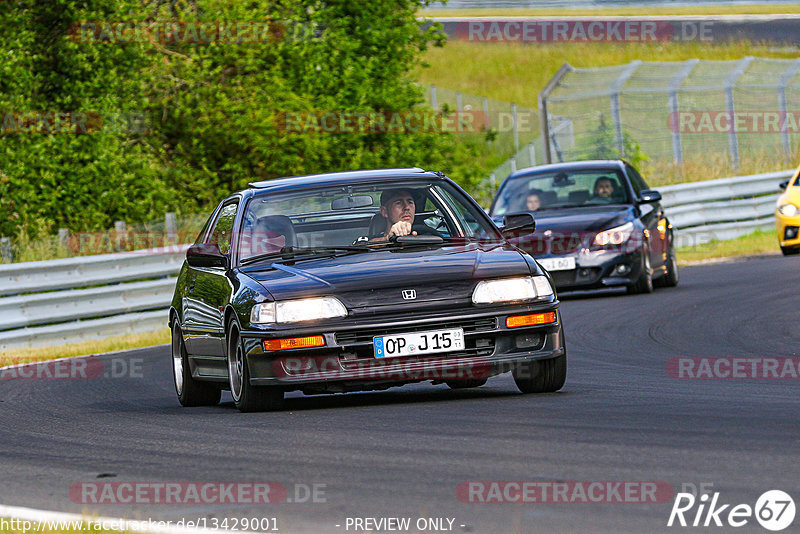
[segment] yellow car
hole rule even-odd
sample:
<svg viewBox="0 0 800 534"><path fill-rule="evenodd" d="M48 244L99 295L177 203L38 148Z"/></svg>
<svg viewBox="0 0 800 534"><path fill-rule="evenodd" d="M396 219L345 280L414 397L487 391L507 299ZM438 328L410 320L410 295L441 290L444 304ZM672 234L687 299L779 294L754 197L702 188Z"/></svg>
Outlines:
<svg viewBox="0 0 800 534"><path fill-rule="evenodd" d="M784 255L791 255L800 253L800 235L798 235L800 227L800 167L791 178L781 183L780 185L784 192L778 199L775 213L778 238L782 251Z"/></svg>

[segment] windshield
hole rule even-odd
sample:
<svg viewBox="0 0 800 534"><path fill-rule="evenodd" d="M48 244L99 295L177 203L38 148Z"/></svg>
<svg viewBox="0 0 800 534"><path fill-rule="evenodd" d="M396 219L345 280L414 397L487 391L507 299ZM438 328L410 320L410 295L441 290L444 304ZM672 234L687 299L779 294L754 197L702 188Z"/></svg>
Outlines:
<svg viewBox="0 0 800 534"><path fill-rule="evenodd" d="M263 194L251 198L247 204L239 234L238 258L240 263L249 263L263 257L278 256L287 252L317 255L336 252L353 253L391 244L385 236L392 223L402 219L410 224L412 231L421 236L438 236L446 242L452 240L501 241L501 236L482 211L451 184L414 181L395 181L347 186L325 187L298 192Z"/></svg>
<svg viewBox="0 0 800 534"><path fill-rule="evenodd" d="M620 171L609 169L605 170L591 170L567 171L521 176L509 180L500 192L492 212L493 216L522 212L569 207L595 206L605 204L629 203L630 199L624 177Z"/></svg>

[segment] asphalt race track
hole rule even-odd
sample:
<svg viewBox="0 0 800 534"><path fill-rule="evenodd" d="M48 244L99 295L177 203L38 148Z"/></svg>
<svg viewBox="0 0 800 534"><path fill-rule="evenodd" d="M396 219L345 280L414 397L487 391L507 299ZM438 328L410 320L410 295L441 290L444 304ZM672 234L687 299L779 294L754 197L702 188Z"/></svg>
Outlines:
<svg viewBox="0 0 800 534"><path fill-rule="evenodd" d="M569 356L568 382L560 393L536 396L520 395L509 375L496 376L480 389L452 391L445 386L415 385L381 392L309 397L292 394L283 413L239 414L226 394L218 408L181 409L174 395L168 347L162 346L102 358L115 360L125 376L90 379L0 379L0 504L119 517L173 519L253 517L277 518L279 532L355 532L351 518L411 518L411 533L418 518L453 518L452 532L499 533L534 532L641 532L698 531L666 527L674 496L658 503L474 503L458 500L459 483L478 481L662 481L679 493L683 484L711 484L721 503L754 505L762 492L783 489L800 504L800 400L798 379L675 379L667 373L667 361L681 357L799 357L800 351L797 286L800 258L773 257L682 269L680 287L639 296L609 293L563 298L562 308ZM320 483L317 502L283 502L269 505L225 504L85 504L68 493L75 483L137 482L272 481L287 487L289 500L304 500L305 488ZM766 532L752 517L744 528L708 528L712 532ZM798 530L799 516L786 532Z"/></svg>

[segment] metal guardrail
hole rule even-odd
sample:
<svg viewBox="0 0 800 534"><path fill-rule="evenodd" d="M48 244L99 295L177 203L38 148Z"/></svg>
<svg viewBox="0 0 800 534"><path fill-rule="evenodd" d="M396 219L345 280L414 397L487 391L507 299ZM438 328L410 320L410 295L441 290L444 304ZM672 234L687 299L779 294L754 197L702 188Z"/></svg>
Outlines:
<svg viewBox="0 0 800 534"><path fill-rule="evenodd" d="M157 249L149 249L130 252L78 257L55 260L6 264L0 265L0 296L16 295L25 293L82 287L173 275L178 271L185 257L185 252L188 245L178 245Z"/></svg>
<svg viewBox="0 0 800 534"><path fill-rule="evenodd" d="M175 287L176 275L185 258L186 245L178 245L165 248L46 261L0 265L0 307L0 350L41 346L83 341L130 333L150 331L165 327L167 323L167 310Z"/></svg>
<svg viewBox="0 0 800 534"><path fill-rule="evenodd" d="M673 185L657 188L662 195L662 204L675 229L677 246L692 246L715 240L729 240L747 234L759 229L766 230L774 227L774 214L776 201L780 193L779 183L793 176L795 169L747 176Z"/></svg>

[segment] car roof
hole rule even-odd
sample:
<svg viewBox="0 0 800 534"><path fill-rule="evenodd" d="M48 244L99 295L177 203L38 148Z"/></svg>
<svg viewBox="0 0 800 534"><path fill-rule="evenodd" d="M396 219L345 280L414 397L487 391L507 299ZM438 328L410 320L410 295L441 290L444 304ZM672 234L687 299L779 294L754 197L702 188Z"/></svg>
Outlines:
<svg viewBox="0 0 800 534"><path fill-rule="evenodd" d="M517 170L509 175L506 179L510 179L522 176L527 176L542 173L565 171L574 171L595 169L600 170L623 170L625 162L621 160L586 160L584 161L576 161L559 163L535 166Z"/></svg>
<svg viewBox="0 0 800 534"><path fill-rule="evenodd" d="M425 178L435 180L445 179L443 174L424 170L417 167L411 168L377 169L338 172L279 178L271 180L249 183L249 188L261 191L285 191L305 189L310 186L329 185L343 185L363 183L367 183L384 178L410 179L419 178Z"/></svg>

